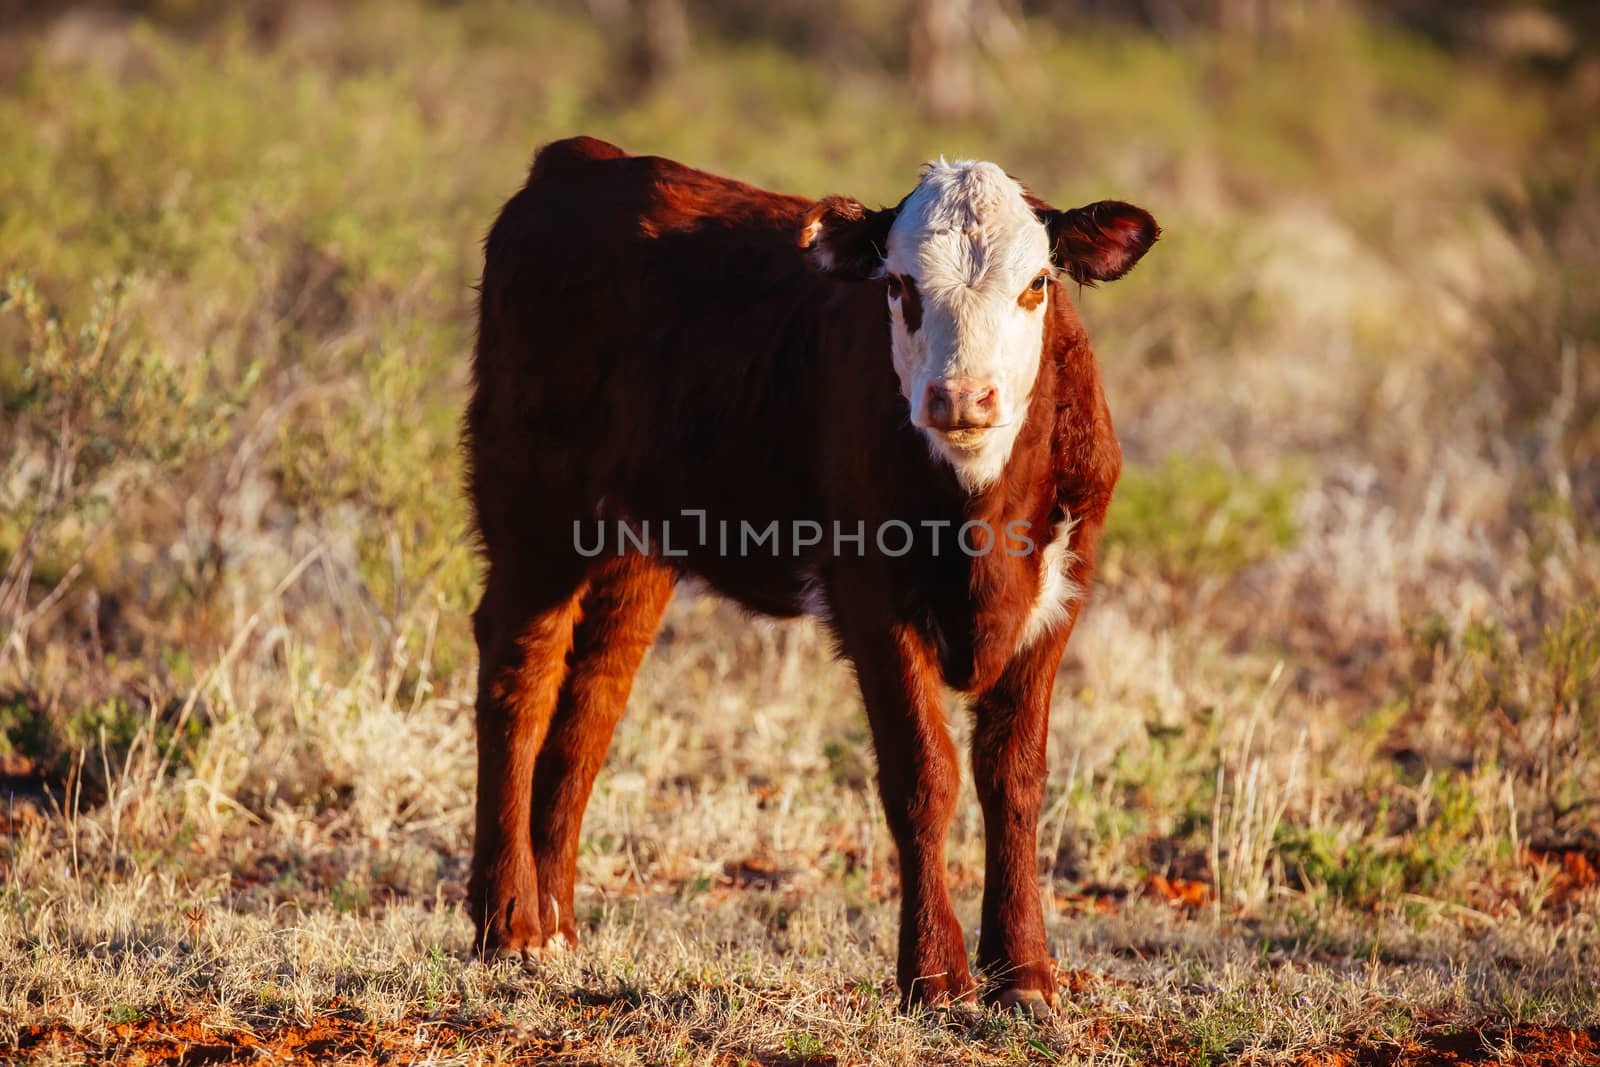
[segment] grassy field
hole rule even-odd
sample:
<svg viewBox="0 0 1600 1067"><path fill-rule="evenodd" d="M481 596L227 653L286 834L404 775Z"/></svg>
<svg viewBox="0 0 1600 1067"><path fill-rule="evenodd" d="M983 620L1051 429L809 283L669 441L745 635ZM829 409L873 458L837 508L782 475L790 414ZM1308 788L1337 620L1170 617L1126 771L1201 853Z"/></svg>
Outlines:
<svg viewBox="0 0 1600 1067"><path fill-rule="evenodd" d="M1600 125L1600 59L1537 68L1339 17L1256 44L1039 21L984 67L985 106L961 124L919 120L877 22L860 50L814 55L795 42L700 33L692 63L646 96L622 90L615 52L578 5L290 4L272 21L76 14L0 34L0 866L0 1058L30 1062L308 1062L1321 1064L1600 1063ZM671 607L589 808L580 871L581 947L528 972L473 963L462 898L471 839L474 556L467 535L457 447L481 235L542 141L582 131L789 191L894 202L929 155L990 157L1060 205L1118 196L1150 208L1167 234L1132 277L1080 296L1129 463L1110 516L1102 577L1057 683L1038 870L1066 1002L1053 1023L901 1015L892 988L897 882L855 683L811 624L768 624L685 588ZM968 786L949 841L958 909L974 939L983 856L980 812Z"/></svg>

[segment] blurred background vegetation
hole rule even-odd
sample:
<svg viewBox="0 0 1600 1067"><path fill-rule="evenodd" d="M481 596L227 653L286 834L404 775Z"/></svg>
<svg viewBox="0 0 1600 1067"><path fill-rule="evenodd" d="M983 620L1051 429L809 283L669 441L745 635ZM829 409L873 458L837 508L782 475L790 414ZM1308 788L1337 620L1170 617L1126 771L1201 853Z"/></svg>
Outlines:
<svg viewBox="0 0 1600 1067"><path fill-rule="evenodd" d="M1595 522L1600 506L1600 20L1587 3L1268 0L648 0L62 3L0 0L0 570L0 744L13 777L63 782L88 748L91 790L146 736L168 769L206 764L207 731L238 718L303 724L305 710L282 711L285 688L374 671L390 701L465 689L475 577L456 453L483 233L542 142L581 131L787 191L895 202L929 156L994 158L1058 205L1118 196L1152 209L1167 233L1144 267L1114 287L1081 294L1130 462L1107 532L1103 610L1063 682L1085 714L1110 701L1149 730L1098 759L1109 781L1166 752L1170 730L1207 732L1219 693L1278 664L1308 720L1335 706L1401 768L1499 768L1562 832L1594 822L1597 650ZM1160 825L1203 841L1225 809L1209 762L1143 795ZM1301 879L1325 878L1349 844L1302 828L1279 838ZM1139 685L1098 663L1109 648L1149 658ZM277 787L237 780L242 804L266 806ZM1423 883L1391 853L1383 870ZM333 798L352 787L329 770Z"/></svg>

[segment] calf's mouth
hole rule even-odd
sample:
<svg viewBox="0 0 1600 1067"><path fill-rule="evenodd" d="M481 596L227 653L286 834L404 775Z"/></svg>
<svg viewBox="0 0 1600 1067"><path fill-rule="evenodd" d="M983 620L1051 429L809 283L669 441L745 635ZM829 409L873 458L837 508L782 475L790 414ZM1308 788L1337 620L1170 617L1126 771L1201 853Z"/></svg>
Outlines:
<svg viewBox="0 0 1600 1067"><path fill-rule="evenodd" d="M993 427L972 427L947 430L934 430L945 442L959 449L966 450L974 450L980 447L994 429Z"/></svg>

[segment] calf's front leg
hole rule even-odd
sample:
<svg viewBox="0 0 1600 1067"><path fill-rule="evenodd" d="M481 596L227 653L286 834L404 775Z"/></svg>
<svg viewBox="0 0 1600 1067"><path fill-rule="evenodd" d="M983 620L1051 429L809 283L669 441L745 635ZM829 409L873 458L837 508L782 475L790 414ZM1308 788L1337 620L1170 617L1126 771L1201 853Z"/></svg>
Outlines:
<svg viewBox="0 0 1600 1067"><path fill-rule="evenodd" d="M878 784L889 827L896 842L902 893L897 978L904 1006L939 1006L975 999L963 933L952 906L946 879L945 838L957 797L960 776L957 755L944 721L941 677L936 658L924 639L908 627L855 625L838 625L844 649L854 663L870 723L878 764Z"/></svg>
<svg viewBox="0 0 1600 1067"><path fill-rule="evenodd" d="M994 685L975 701L972 752L974 782L985 820L986 864L978 963L987 980L985 999L1008 1008L1019 1007L1037 1016L1047 1015L1057 1006L1057 987L1046 941L1037 870L1037 827L1047 779L1046 748L1051 691L1070 628L1070 622L1017 653Z"/></svg>

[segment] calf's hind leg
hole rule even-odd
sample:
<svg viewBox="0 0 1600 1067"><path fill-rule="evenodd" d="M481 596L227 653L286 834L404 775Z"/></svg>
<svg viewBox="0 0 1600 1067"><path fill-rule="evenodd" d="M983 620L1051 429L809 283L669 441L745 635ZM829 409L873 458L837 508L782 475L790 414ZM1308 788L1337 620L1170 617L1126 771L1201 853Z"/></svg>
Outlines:
<svg viewBox="0 0 1600 1067"><path fill-rule="evenodd" d="M476 713L478 768L474 853L467 903L477 929L479 950L487 959L520 954L525 960L542 945L537 874L529 831L534 766L565 677L583 583L582 574L560 577L550 573L535 577L517 569L491 565L483 598L473 619L480 659Z"/></svg>
<svg viewBox="0 0 1600 1067"><path fill-rule="evenodd" d="M540 920L546 943L557 937L575 944L574 887L581 826L586 805L615 728L626 706L636 672L653 639L676 580L671 570L646 557L635 555L609 561L592 576L581 602L582 616L575 633L570 667L534 772L531 833L538 876Z"/></svg>

